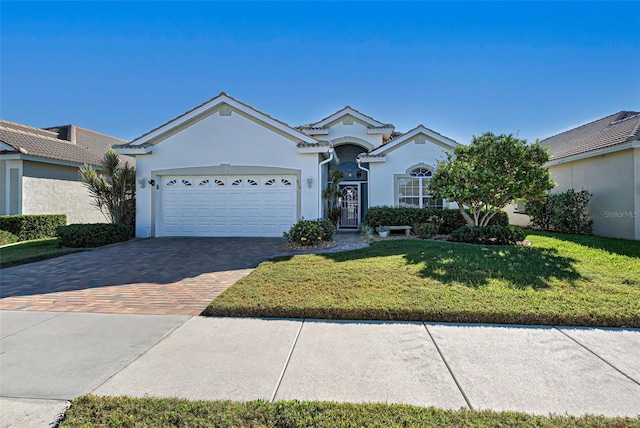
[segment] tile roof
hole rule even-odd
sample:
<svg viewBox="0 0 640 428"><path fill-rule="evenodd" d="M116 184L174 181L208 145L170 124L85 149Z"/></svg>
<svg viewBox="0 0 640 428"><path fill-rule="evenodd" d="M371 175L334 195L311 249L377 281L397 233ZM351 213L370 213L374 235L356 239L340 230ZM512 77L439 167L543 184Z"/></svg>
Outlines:
<svg viewBox="0 0 640 428"><path fill-rule="evenodd" d="M315 125L322 122L343 111L347 110L351 110L369 119L374 122L381 123L381 122L370 116L365 114L354 108L348 105L343 108L338 110L322 119L312 123L300 126L298 128L313 129L321 129L324 127L317 127L313 125ZM387 124L385 127L393 127L395 126Z"/></svg>
<svg viewBox="0 0 640 428"><path fill-rule="evenodd" d="M68 125L43 129L20 124L0 119L0 141L13 147L13 151L3 151L2 154L15 153L20 153L42 158L84 164L98 165L108 148L114 145L123 143L125 140L110 136L72 125ZM127 156L121 156L121 160L134 164L134 158Z"/></svg>
<svg viewBox="0 0 640 428"><path fill-rule="evenodd" d="M549 146L549 152L554 160L613 146L627 142L640 140L640 112L626 111L619 112L545 139L541 141L542 146Z"/></svg>
<svg viewBox="0 0 640 428"><path fill-rule="evenodd" d="M297 145L298 148L315 147L331 147L331 143L326 141L320 141L316 143L299 142Z"/></svg>
<svg viewBox="0 0 640 428"><path fill-rule="evenodd" d="M383 144L386 144L397 138L405 134L401 132L395 132L395 131L391 133L390 137L385 140Z"/></svg>
<svg viewBox="0 0 640 428"><path fill-rule="evenodd" d="M357 158L361 159L364 158L382 158L386 157L386 154L373 154L369 152L370 153L361 153L357 155Z"/></svg>

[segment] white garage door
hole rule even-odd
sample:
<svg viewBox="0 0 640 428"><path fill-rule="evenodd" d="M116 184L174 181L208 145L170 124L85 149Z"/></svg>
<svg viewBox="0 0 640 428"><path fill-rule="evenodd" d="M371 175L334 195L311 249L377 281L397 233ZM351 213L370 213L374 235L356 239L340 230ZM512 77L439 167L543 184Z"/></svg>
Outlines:
<svg viewBox="0 0 640 428"><path fill-rule="evenodd" d="M282 231L288 231L297 218L297 188L295 176L170 176L162 178L161 212L159 229L162 236L227 236L282 237Z"/></svg>

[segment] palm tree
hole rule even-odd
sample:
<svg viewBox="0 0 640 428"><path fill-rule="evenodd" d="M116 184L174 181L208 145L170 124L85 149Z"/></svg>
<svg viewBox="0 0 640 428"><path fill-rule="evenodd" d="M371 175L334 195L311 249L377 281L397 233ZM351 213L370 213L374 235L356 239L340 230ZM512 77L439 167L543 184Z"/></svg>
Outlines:
<svg viewBox="0 0 640 428"><path fill-rule="evenodd" d="M135 169L126 162L121 167L119 156L113 149L109 149L105 154L100 164L101 171L97 171L87 164L83 165L78 172L93 199L92 204L98 208L111 223L125 224L133 227L135 223L135 204L136 176Z"/></svg>

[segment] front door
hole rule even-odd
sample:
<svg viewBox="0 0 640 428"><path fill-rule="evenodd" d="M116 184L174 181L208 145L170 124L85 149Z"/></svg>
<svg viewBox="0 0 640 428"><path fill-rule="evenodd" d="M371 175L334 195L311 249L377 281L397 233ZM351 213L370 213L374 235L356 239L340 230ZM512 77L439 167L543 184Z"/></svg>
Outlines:
<svg viewBox="0 0 640 428"><path fill-rule="evenodd" d="M342 193L340 200L342 211L340 223L340 229L357 229L359 225L359 212L360 208L359 203L359 183L353 183L355 184L340 185Z"/></svg>

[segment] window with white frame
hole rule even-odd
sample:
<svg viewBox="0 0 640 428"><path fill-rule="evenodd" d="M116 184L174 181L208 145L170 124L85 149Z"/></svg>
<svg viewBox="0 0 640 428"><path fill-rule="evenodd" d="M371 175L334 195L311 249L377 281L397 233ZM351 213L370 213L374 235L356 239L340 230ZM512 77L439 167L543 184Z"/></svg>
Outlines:
<svg viewBox="0 0 640 428"><path fill-rule="evenodd" d="M410 171L408 175L397 177L396 182L399 207L410 207L427 208L444 209L444 200L439 198L434 198L429 188L432 175L432 171L425 167L417 167Z"/></svg>

